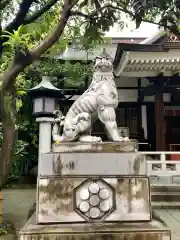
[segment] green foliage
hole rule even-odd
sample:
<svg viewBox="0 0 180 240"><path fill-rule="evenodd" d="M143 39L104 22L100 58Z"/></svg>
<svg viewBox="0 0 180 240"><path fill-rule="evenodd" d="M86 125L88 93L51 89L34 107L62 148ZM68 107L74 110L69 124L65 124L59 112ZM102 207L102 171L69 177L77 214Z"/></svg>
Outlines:
<svg viewBox="0 0 180 240"><path fill-rule="evenodd" d="M60 74L58 73L62 73L64 76L65 77L60 80L63 81L64 81L65 87L76 87L80 86L83 82L84 80L84 76L92 76L92 66L87 64L82 64L79 62L72 64L73 63L67 61L65 64L59 63L59 61L51 58L47 58L47 59L42 60L37 68L37 70L40 74L40 76L46 75L51 76L56 76ZM55 79L53 83L58 87L58 83L56 79Z"/></svg>
<svg viewBox="0 0 180 240"><path fill-rule="evenodd" d="M15 148L15 152L13 162L12 168L12 172L10 176L9 177L10 180L14 180L18 179L19 176L20 166L22 162L24 157L27 156L26 146L28 145L27 143L21 140L17 140ZM2 145L3 135L2 136L3 128L2 123L0 123L0 145Z"/></svg>
<svg viewBox="0 0 180 240"><path fill-rule="evenodd" d="M21 140L18 140L16 143L16 147L14 157L13 159L12 172L9 177L9 181L16 180L19 178L21 166L22 165L22 161L24 161L24 158L27 158L28 154L26 147L29 144Z"/></svg>
<svg viewBox="0 0 180 240"><path fill-rule="evenodd" d="M134 10L134 18L136 21L137 28L143 20L150 19L152 22L155 21L160 25L173 31L173 33L178 34L179 34L179 29L178 31L179 26L180 12L180 1L178 0L173 1L171 0L131 0L130 3L131 3Z"/></svg>
<svg viewBox="0 0 180 240"><path fill-rule="evenodd" d="M4 227L0 227L0 236L3 236L7 234L8 232L6 228Z"/></svg>
<svg viewBox="0 0 180 240"><path fill-rule="evenodd" d="M14 49L15 48L18 46L23 46L21 45L28 46L28 41L29 43L31 34L29 33L24 33L24 30L22 25L20 26L19 27L17 31L13 31L13 33L11 33L7 31L4 30L2 36L3 38L7 38L9 40L5 42L4 41L3 46L5 46L7 45Z"/></svg>

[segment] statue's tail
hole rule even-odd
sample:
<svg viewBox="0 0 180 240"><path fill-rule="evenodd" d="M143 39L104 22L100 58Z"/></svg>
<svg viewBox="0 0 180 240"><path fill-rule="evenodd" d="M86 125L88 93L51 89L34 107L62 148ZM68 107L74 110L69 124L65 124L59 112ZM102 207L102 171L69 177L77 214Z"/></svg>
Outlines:
<svg viewBox="0 0 180 240"><path fill-rule="evenodd" d="M53 141L60 141L60 135L61 135L64 124L64 120L65 118L60 110L56 110L53 112L54 116L54 122L52 130L52 133Z"/></svg>
<svg viewBox="0 0 180 240"><path fill-rule="evenodd" d="M64 124L65 115L64 117L62 113L60 110L56 110L53 112L54 116L54 122L60 124L58 125L63 126Z"/></svg>

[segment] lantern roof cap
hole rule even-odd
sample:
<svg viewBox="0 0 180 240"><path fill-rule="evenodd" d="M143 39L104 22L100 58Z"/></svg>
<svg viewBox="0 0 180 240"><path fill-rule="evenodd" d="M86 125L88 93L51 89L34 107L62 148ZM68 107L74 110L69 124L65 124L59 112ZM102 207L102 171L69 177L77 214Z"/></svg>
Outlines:
<svg viewBox="0 0 180 240"><path fill-rule="evenodd" d="M50 81L48 76L44 76L43 75L42 80L39 84L29 90L33 91L31 90L35 90L40 89L38 90L43 89L47 89L51 90L60 91L60 89L56 88Z"/></svg>
<svg viewBox="0 0 180 240"><path fill-rule="evenodd" d="M47 76L43 76L42 79L42 81L37 85L29 90L29 94L32 96L40 96L38 95L42 96L42 95L44 96L55 97L58 96L59 98L62 92L62 89L57 88L50 82L50 78L52 77Z"/></svg>

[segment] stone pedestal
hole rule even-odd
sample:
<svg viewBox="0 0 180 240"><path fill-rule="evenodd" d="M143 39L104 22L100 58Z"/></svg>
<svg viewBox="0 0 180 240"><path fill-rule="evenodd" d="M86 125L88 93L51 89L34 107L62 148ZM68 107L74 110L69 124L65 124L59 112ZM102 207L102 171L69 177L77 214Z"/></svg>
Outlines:
<svg viewBox="0 0 180 240"><path fill-rule="evenodd" d="M137 142L134 141L129 143L100 143L96 144L74 143L64 143L53 146L53 152L42 154L39 162L37 192L37 202L36 217L34 216L28 221L20 233L20 240L70 239L97 239L148 240L170 240L170 233L163 223L152 219L149 179L147 175L145 157L137 151Z"/></svg>
<svg viewBox="0 0 180 240"><path fill-rule="evenodd" d="M26 224L20 233L20 240L68 240L72 239L77 240L95 240L93 239L102 240L170 240L170 232L163 223L157 222L158 221L153 221L145 223L111 223L81 223L71 224L73 223L63 224L55 224L37 225L36 222L35 216L32 216L30 220Z"/></svg>

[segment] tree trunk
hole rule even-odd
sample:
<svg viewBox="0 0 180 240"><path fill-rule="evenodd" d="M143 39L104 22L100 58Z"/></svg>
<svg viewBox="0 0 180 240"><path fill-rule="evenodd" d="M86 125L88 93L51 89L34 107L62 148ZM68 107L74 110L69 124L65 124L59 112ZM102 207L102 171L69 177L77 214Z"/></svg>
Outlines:
<svg viewBox="0 0 180 240"><path fill-rule="evenodd" d="M58 41L62 34L69 18L71 15L71 10L73 7L80 0L64 0L64 6L58 23L53 32L38 46L34 49L29 51L27 56L26 56L20 61L14 60L13 62L5 72L0 75L0 78L2 82L0 93L0 119L3 125L3 142L1 147L0 156L0 190L5 183L12 168L12 159L14 151L16 141L17 137L17 132L15 122L15 115L13 112L15 109L13 105L14 99L12 101L12 106L11 110L7 110L4 100L4 95L14 84L15 80L19 73L23 71L26 67L33 63L37 59ZM10 91L11 96L13 96L12 88Z"/></svg>
<svg viewBox="0 0 180 240"><path fill-rule="evenodd" d="M12 162L15 145L17 137L17 132L15 129L15 124L11 123L9 122L11 121L4 121L3 124L3 141L0 154L0 190L2 189L7 180L8 176L11 171L12 167Z"/></svg>
<svg viewBox="0 0 180 240"><path fill-rule="evenodd" d="M15 97L14 84L9 92L8 92L4 95L1 90L0 95L0 115L1 121L3 125L3 135L2 144L0 152L0 190L2 189L7 180L8 176L11 171L12 167L12 162L15 145L17 138L17 133L15 121L15 112L16 108L15 101ZM5 95L7 96L7 95L11 97L10 100L10 110L8 107L6 102L5 101Z"/></svg>

